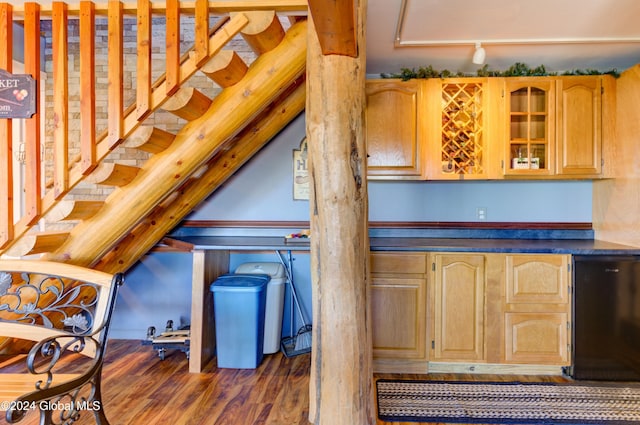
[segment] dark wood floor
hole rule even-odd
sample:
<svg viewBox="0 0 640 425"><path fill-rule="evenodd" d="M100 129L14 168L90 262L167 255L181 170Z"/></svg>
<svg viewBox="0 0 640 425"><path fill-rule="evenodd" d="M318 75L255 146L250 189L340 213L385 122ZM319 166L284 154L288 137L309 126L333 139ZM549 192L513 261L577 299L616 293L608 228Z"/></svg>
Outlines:
<svg viewBox="0 0 640 425"><path fill-rule="evenodd" d="M310 362L310 354L299 355L288 359L280 353L268 355L256 370L217 369L214 358L201 374L189 374L186 355L178 351L169 351L162 361L154 350L138 341L113 340L109 343L103 376L103 388L105 411L112 425L172 425L177 424L230 425L285 425L308 424L308 393ZM466 375L402 375L408 379L440 379L461 380L488 379L488 376ZM559 380L554 378L490 376L495 380ZM35 415L30 415L21 424L31 425L37 423ZM378 421L376 425L408 425L408 423ZM94 421L85 415L77 424L90 424ZM375 378L391 378L399 375L376 375Z"/></svg>

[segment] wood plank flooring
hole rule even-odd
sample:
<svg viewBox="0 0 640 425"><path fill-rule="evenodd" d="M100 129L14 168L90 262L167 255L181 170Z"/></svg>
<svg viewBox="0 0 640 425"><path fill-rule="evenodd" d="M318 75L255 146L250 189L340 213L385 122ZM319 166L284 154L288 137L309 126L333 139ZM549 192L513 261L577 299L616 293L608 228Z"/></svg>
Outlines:
<svg viewBox="0 0 640 425"><path fill-rule="evenodd" d="M189 374L186 355L179 351L169 351L163 361L150 346L142 345L140 341L124 340L110 340L103 375L103 394L106 414L112 425L200 425L287 425L308 424L310 353L288 359L280 353L268 355L258 368L248 370L218 369L214 360L208 364L202 374ZM555 377L513 377L466 375L402 375L408 379L426 379L473 380L478 379L511 380L516 379L534 381L563 379ZM37 423L36 414L29 414L21 424L30 425ZM0 369L13 369L13 360L0 360ZM76 424L94 424L92 417L85 414ZM410 423L377 421L376 425L409 425ZM375 375L376 378L393 378L399 375ZM3 411L0 424L5 424Z"/></svg>

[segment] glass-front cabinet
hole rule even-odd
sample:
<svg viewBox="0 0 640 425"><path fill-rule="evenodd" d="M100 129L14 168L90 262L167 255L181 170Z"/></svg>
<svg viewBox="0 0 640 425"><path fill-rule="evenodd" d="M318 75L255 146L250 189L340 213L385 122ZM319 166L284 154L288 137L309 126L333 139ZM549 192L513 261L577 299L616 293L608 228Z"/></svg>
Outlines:
<svg viewBox="0 0 640 425"><path fill-rule="evenodd" d="M553 163L555 142L554 137L555 124L554 119L555 85L554 81L549 79L545 80L524 78L516 78L507 80L506 91L506 101L508 118L507 123L507 141L504 169L506 175L528 174L550 174L554 172Z"/></svg>

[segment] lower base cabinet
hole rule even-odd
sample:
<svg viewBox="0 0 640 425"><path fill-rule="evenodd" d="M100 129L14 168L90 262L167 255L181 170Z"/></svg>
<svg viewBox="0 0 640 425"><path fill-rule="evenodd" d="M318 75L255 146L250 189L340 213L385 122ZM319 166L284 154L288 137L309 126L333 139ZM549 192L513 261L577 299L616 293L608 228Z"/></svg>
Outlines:
<svg viewBox="0 0 640 425"><path fill-rule="evenodd" d="M446 360L459 361L480 361L484 359L485 281L485 255L453 254L434 254L433 259L433 317L431 321L433 328L432 350L433 354L431 360L438 361Z"/></svg>
<svg viewBox="0 0 640 425"><path fill-rule="evenodd" d="M515 313L507 312L505 316L505 363L568 365L570 351L568 332L568 317L566 313Z"/></svg>
<svg viewBox="0 0 640 425"><path fill-rule="evenodd" d="M427 360L427 341L426 329L427 311L426 292L427 288L426 269L426 253L391 253L377 252L371 254L371 297L374 369L378 372L426 372Z"/></svg>
<svg viewBox="0 0 640 425"><path fill-rule="evenodd" d="M513 254L504 256L506 285L504 322L505 336L505 363L514 363L565 366L570 364L571 342L571 275L569 255L536 255Z"/></svg>
<svg viewBox="0 0 640 425"><path fill-rule="evenodd" d="M417 373L440 372L463 373L511 373L560 374L563 366L571 365L571 255L553 254L440 253L374 252L371 256L372 272L371 284L374 368L375 372Z"/></svg>

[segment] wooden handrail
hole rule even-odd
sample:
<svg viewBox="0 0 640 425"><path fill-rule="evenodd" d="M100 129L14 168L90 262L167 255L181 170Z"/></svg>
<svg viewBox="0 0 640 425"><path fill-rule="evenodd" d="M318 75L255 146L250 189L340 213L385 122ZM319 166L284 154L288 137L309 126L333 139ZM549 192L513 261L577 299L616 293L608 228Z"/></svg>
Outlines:
<svg viewBox="0 0 640 425"><path fill-rule="evenodd" d="M39 109L38 101L34 117L25 120L25 215L15 218L13 196L15 190L12 152L11 119L0 120L0 196L3 202L0 206L0 254L6 251L87 176L153 112L159 108L194 74L215 55L250 22L245 13L235 13L230 17L229 12L274 10L281 14L307 15L307 0L238 0L181 2L176 0L156 4L149 0L136 0L135 5L112 0L105 4L84 0L76 4L54 1L49 7L33 2L18 5L0 4L0 68L11 71L13 35L11 30L14 21L22 21L24 28L25 74L31 74L40 88L40 59L41 21L51 20L52 42L53 121L46 126L53 129L52 160L45 169L40 131L43 114ZM107 127L104 133L96 133L96 81L95 62L96 16L106 16L108 31L107 41L108 50ZM136 93L135 102L125 107L123 90L124 36L123 18L136 18L137 25ZM79 114L70 117L69 81L71 72L68 68L69 42L68 26L71 19L77 19L79 27L79 59ZM152 18L164 13L166 25L165 73L152 82L152 61L153 55ZM187 14L194 16L195 45L185 54L180 55L180 17ZM69 158L69 128L80 128L79 153ZM216 24L209 28L210 15L220 16ZM43 174L48 180L43 184Z"/></svg>
<svg viewBox="0 0 640 425"><path fill-rule="evenodd" d="M299 16L307 16L308 4L307 0L219 0L217 1L209 1L209 13L215 15L227 14L231 12L262 11L274 10L280 14L285 15L289 14ZM155 15L163 15L169 7L170 1L151 2L151 12ZM197 1L179 2L179 12L187 14L194 14L195 12ZM127 15L132 15L137 13L137 3L131 2L123 3L123 13ZM95 11L98 16L107 16L108 12L108 3L95 3ZM68 4L69 16L78 16L80 13L80 3L74 3L72 2ZM14 18L22 19L26 8L22 5L13 5ZM44 4L41 8L42 17L46 19L51 16L52 9Z"/></svg>

